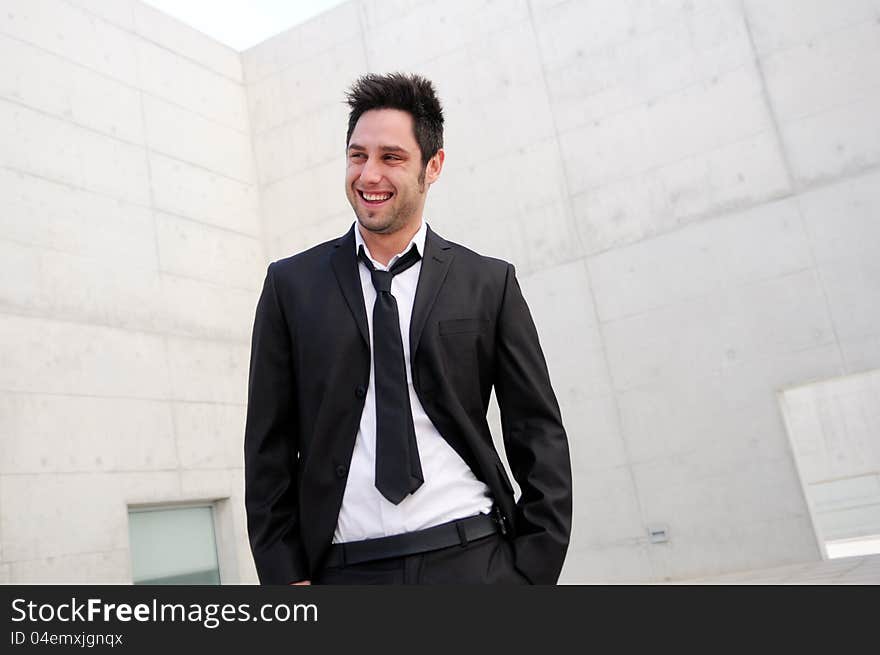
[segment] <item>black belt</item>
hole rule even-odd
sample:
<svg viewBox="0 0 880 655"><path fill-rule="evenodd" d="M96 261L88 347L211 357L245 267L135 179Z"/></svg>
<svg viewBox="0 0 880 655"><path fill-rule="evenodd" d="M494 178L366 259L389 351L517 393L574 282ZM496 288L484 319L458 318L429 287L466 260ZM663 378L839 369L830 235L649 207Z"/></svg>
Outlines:
<svg viewBox="0 0 880 655"><path fill-rule="evenodd" d="M334 544L330 546L324 566L328 567L343 566L381 559L398 557L431 551L456 545L466 546L468 542L489 536L499 531L498 523L489 515L481 514L475 516L453 521L417 531L384 537L352 542Z"/></svg>

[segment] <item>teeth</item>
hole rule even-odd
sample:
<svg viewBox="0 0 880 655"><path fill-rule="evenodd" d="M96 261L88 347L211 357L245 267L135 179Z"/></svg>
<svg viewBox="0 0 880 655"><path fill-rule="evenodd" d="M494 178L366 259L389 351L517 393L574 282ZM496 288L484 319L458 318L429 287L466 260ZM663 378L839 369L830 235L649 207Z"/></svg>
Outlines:
<svg viewBox="0 0 880 655"><path fill-rule="evenodd" d="M391 197L391 193L381 194L375 194L363 193L364 198L369 201L383 201Z"/></svg>

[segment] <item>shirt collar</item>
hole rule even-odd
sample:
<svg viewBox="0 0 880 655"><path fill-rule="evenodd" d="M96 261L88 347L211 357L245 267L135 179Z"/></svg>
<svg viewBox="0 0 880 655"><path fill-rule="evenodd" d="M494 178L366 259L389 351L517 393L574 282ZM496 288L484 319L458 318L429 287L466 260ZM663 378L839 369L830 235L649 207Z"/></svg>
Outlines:
<svg viewBox="0 0 880 655"><path fill-rule="evenodd" d="M387 267L382 265L373 258L367 246L362 237L357 220L354 221L355 244L355 253L357 254L362 244L368 257L373 261L374 265L383 270L390 268L397 260L400 257L407 253L411 248L414 243L421 258L424 257L424 251L427 229L427 222L423 219L418 230L411 240L402 251L390 259Z"/></svg>

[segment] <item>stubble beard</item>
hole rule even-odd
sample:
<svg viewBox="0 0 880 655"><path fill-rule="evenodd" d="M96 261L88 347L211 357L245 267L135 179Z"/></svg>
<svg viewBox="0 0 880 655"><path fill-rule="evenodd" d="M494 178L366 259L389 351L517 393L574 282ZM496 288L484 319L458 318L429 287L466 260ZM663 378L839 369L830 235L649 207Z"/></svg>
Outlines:
<svg viewBox="0 0 880 655"><path fill-rule="evenodd" d="M377 234L392 234L404 228L408 224L412 217L412 208L408 207L403 207L392 209L384 216L378 216L377 213L357 205L355 212L359 222L362 227L370 232Z"/></svg>
<svg viewBox="0 0 880 655"><path fill-rule="evenodd" d="M358 192L352 188L350 191L353 196L350 200L359 223L365 229L376 234L393 234L405 228L416 218L417 208L417 202L413 199L403 199L399 206L389 208L387 216L380 222L376 222L375 218L370 219L370 214L376 214L368 208L363 207L358 201ZM424 177L424 169L418 178L420 194L425 192Z"/></svg>

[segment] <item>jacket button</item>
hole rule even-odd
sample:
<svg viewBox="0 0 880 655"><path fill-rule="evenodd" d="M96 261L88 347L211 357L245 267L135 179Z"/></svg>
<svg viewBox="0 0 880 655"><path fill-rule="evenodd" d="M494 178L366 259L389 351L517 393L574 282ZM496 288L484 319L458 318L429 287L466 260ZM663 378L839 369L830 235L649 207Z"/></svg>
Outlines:
<svg viewBox="0 0 880 655"><path fill-rule="evenodd" d="M364 398L366 394L366 388L362 385L361 385L356 388L355 393L358 398Z"/></svg>
<svg viewBox="0 0 880 655"><path fill-rule="evenodd" d="M336 468L336 473L338 477L342 478L346 476L347 472L347 467L343 465L338 465Z"/></svg>

